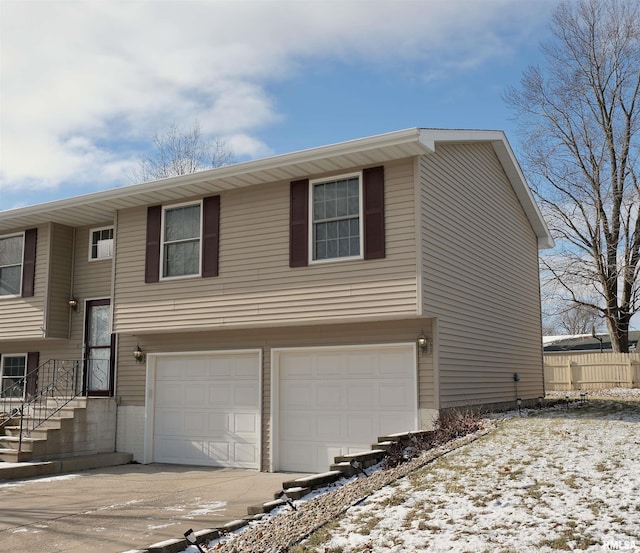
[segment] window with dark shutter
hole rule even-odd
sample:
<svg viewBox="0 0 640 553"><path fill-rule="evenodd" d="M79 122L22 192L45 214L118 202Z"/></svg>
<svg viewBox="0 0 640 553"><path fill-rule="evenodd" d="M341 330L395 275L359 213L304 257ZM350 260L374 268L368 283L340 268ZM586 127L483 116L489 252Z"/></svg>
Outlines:
<svg viewBox="0 0 640 553"><path fill-rule="evenodd" d="M363 199L364 221L364 259L377 259L385 257L385 233L384 210L384 167L380 166L363 170Z"/></svg>
<svg viewBox="0 0 640 553"><path fill-rule="evenodd" d="M216 277L219 273L219 234L220 212L220 196L211 196L203 199L203 218L202 277Z"/></svg>
<svg viewBox="0 0 640 553"><path fill-rule="evenodd" d="M147 225L146 248L145 273L145 283L159 282L160 249L162 214L162 206L150 206L147 210Z"/></svg>
<svg viewBox="0 0 640 553"><path fill-rule="evenodd" d="M299 267L308 265L308 201L309 179L290 182L290 267Z"/></svg>

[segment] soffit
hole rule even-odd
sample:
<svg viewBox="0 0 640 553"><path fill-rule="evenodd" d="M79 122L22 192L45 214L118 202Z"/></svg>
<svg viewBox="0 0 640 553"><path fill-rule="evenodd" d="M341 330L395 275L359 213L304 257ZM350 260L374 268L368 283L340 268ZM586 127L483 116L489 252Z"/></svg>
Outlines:
<svg viewBox="0 0 640 553"><path fill-rule="evenodd" d="M192 197L211 195L230 190L276 182L293 180L320 174L349 170L356 167L382 163L428 153L430 149L420 140L420 131L416 129L395 132L263 159L240 163L196 173L118 188L51 202L0 212L0 230L18 229L52 222L76 227L113 221L118 210L170 202Z"/></svg>

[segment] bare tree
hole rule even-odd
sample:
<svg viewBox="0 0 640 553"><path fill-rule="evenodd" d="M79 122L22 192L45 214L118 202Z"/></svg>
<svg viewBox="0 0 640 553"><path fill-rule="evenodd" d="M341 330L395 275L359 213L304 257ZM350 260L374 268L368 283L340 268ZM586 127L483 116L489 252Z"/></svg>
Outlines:
<svg viewBox="0 0 640 553"><path fill-rule="evenodd" d="M598 311L590 307L580 304L575 304L557 316L558 325L565 333L572 335L576 335L591 334L592 331L597 330L600 323Z"/></svg>
<svg viewBox="0 0 640 553"><path fill-rule="evenodd" d="M133 172L134 182L139 182L193 173L201 170L223 166L233 162L233 153L224 140L217 138L207 142L201 134L199 123L195 121L190 129L181 128L174 123L164 132L155 134L153 138L154 152L149 156L141 158L138 169Z"/></svg>
<svg viewBox="0 0 640 553"><path fill-rule="evenodd" d="M552 41L542 46L545 62L544 68L530 67L524 72L519 89L511 88L506 92L506 102L515 109L524 139L524 166L557 244L556 248L542 258L544 266L569 302L596 310L606 320L614 351L628 352L628 334L630 319L640 306L639 276L640 262L640 190L638 180L640 145L638 136L640 111L640 8L638 0L581 0L559 4L551 20Z"/></svg>

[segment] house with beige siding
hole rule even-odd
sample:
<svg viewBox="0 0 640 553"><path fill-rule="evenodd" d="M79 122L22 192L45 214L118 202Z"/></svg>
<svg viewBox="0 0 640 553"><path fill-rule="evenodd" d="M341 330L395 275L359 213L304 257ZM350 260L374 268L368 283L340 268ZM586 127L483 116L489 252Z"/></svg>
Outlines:
<svg viewBox="0 0 640 553"><path fill-rule="evenodd" d="M440 409L470 405L496 405L537 398L543 391L538 251L553 242L503 132L495 131L409 129L8 211L0 212L0 363L3 395L32 400L55 377L38 371L56 361L74 367L74 390L98 421L73 453L104 450L131 452L137 461L252 468L269 471L326 471L334 456L368 448L377 436L429 427Z"/></svg>

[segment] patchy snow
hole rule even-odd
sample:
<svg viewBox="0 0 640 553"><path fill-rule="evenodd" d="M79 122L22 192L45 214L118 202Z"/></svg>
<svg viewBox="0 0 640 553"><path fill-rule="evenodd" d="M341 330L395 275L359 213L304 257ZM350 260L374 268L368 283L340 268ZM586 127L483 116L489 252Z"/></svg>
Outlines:
<svg viewBox="0 0 640 553"><path fill-rule="evenodd" d="M63 475L48 477L36 477L28 479L11 481L0 483L0 488L5 488L18 487L28 485L38 484L42 483L66 480L82 477L78 474L65 474Z"/></svg>
<svg viewBox="0 0 640 553"><path fill-rule="evenodd" d="M506 551L542 552L583 550L595 552L610 550L640 551L640 471L637 466L640 441L640 402L601 400L570 407L525 412L502 417L497 431L428 465L395 484L384 488L353 508L329 531L330 539L318 547L317 551L392 553L404 551Z"/></svg>
<svg viewBox="0 0 640 553"><path fill-rule="evenodd" d="M187 519L192 519L198 516L202 516L210 514L214 514L219 513L224 511L228 502L222 501L215 502L199 506L198 509L193 510L183 517Z"/></svg>
<svg viewBox="0 0 640 553"><path fill-rule="evenodd" d="M371 495L297 549L296 553L327 552L397 553L411 551L488 553L578 551L600 552L614 550L640 553L640 471L637 466L640 436L640 390L621 388L589 392L589 402L579 402L580 392L569 392L572 402L541 410L527 409L490 416L499 428L481 439L448 454ZM340 486L357 478L352 476L294 502L300 513L310 499L325 494L329 497ZM233 534L238 537L250 528L258 530L273 517L292 515L291 508L284 506ZM216 551L226 542L231 547L235 540L229 536L202 546L208 551ZM181 553L197 553L190 546ZM562 392L555 396L563 399L568 393ZM366 470L371 474L377 467Z"/></svg>

